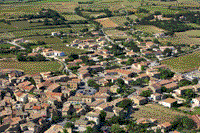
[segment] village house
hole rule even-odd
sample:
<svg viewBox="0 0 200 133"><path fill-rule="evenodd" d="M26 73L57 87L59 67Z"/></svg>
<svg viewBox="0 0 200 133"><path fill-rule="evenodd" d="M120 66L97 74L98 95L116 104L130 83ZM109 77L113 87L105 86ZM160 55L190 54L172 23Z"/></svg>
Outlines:
<svg viewBox="0 0 200 133"><path fill-rule="evenodd" d="M76 120L75 124L75 128L76 130L74 131L83 132L87 129L85 128L89 126L92 128L96 125L94 124L89 124L89 123L83 115L79 120Z"/></svg>
<svg viewBox="0 0 200 133"><path fill-rule="evenodd" d="M51 35L54 36L58 36L62 33L58 32L52 32Z"/></svg>
<svg viewBox="0 0 200 133"><path fill-rule="evenodd" d="M196 97L198 98L193 98L192 101L192 107L200 107L200 97Z"/></svg>
<svg viewBox="0 0 200 133"><path fill-rule="evenodd" d="M188 90L193 90L194 92L194 87L191 85L187 86L179 87L178 89L174 90L175 93L180 96L184 95L187 90L190 89Z"/></svg>
<svg viewBox="0 0 200 133"><path fill-rule="evenodd" d="M161 129L162 133L163 132L169 131L172 127L171 123L169 122L164 122L166 123L159 124L157 127Z"/></svg>
<svg viewBox="0 0 200 133"><path fill-rule="evenodd" d="M177 100L172 98L168 98L161 102L162 105L169 108L173 107L177 105Z"/></svg>
<svg viewBox="0 0 200 133"><path fill-rule="evenodd" d="M178 88L178 84L174 82L170 83L163 86L166 87L168 89L173 89L174 90Z"/></svg>
<svg viewBox="0 0 200 133"><path fill-rule="evenodd" d="M136 122L138 124L152 124L150 123L155 124L157 123L157 119L155 119L149 118L151 119L145 118L139 118L141 119L137 119Z"/></svg>
<svg viewBox="0 0 200 133"><path fill-rule="evenodd" d="M132 68L139 70L142 70L142 67L146 67L151 63L149 62L138 62L140 63L136 63L132 64Z"/></svg>
<svg viewBox="0 0 200 133"><path fill-rule="evenodd" d="M59 84L55 83L53 84L52 84L48 87L47 88L45 91L46 92L61 92L61 86Z"/></svg>
<svg viewBox="0 0 200 133"><path fill-rule="evenodd" d="M153 92L154 93L161 93L161 85L158 83L153 84L149 85L149 87Z"/></svg>
<svg viewBox="0 0 200 133"><path fill-rule="evenodd" d="M154 101L158 100L161 100L162 96L162 94L156 93L152 94L151 93L151 97Z"/></svg>
<svg viewBox="0 0 200 133"><path fill-rule="evenodd" d="M195 127L198 129L200 129L200 115L196 114L197 115L192 115L191 117L192 119L195 123Z"/></svg>
<svg viewBox="0 0 200 133"><path fill-rule="evenodd" d="M60 51L54 51L54 56L65 56L65 53Z"/></svg>
<svg viewBox="0 0 200 133"><path fill-rule="evenodd" d="M28 103L28 94L21 92L18 92L14 93L16 97L16 100L22 102L26 103L27 101Z"/></svg>
<svg viewBox="0 0 200 133"><path fill-rule="evenodd" d="M97 126L100 122L100 116L99 118L100 113L100 110L93 110L89 112L85 115L85 119L86 118L88 119L86 120L93 121L96 123Z"/></svg>
<svg viewBox="0 0 200 133"><path fill-rule="evenodd" d="M113 104L112 106L111 104L106 102L106 103L101 104L95 108L95 109L107 111L112 111Z"/></svg>
<svg viewBox="0 0 200 133"><path fill-rule="evenodd" d="M137 96L134 96L130 97L131 101L132 99L134 103L140 105L146 104L148 102L146 98L147 97Z"/></svg>
<svg viewBox="0 0 200 133"><path fill-rule="evenodd" d="M94 109L95 108L100 105L106 102L103 100L97 100L95 101L91 102L93 103L88 103L89 106Z"/></svg>

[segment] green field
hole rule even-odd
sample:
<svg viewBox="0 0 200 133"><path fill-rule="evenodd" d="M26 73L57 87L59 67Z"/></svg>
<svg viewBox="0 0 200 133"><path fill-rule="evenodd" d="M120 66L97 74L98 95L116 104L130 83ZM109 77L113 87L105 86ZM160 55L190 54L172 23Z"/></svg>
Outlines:
<svg viewBox="0 0 200 133"><path fill-rule="evenodd" d="M58 71L62 69L62 65L58 62L57 61L53 61L37 62L12 62L14 61L10 62L0 61L0 68L14 68L24 70L25 73L28 74L34 74L40 72L54 71Z"/></svg>
<svg viewBox="0 0 200 133"><path fill-rule="evenodd" d="M160 105L158 105L148 104L144 106L140 106L138 111L135 111L132 115L133 117L137 119L144 118L148 118L157 119L159 123L168 122L170 122L174 120L176 116L185 116L186 114L171 110L171 109L164 107Z"/></svg>
<svg viewBox="0 0 200 133"><path fill-rule="evenodd" d="M166 64L168 67L174 71L179 72L188 72L199 68L200 66L200 51L196 52L194 52L194 53L183 56L176 58L174 58L160 62L163 64Z"/></svg>

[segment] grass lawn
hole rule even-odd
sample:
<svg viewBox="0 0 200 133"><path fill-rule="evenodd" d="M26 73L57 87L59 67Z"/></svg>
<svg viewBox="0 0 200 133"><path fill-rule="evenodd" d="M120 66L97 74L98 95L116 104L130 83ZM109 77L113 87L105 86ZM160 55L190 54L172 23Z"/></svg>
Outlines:
<svg viewBox="0 0 200 133"><path fill-rule="evenodd" d="M55 71L61 70L62 66L59 62L55 61L51 61L39 62L17 62L19 61L13 62L15 61L10 62L0 61L0 68L14 68L24 70L25 73L28 74L34 74L40 72Z"/></svg>
<svg viewBox="0 0 200 133"><path fill-rule="evenodd" d="M196 52L194 52L194 53L179 57L175 58L172 58L168 60L165 60L160 63L165 64L171 69L174 71L179 72L188 72L199 68L200 66L200 51Z"/></svg>
<svg viewBox="0 0 200 133"><path fill-rule="evenodd" d="M140 106L138 111L134 111L136 112L132 114L134 118L138 119L143 118L148 118L157 119L159 123L168 122L170 122L174 120L176 116L185 116L186 114L178 112L162 106L160 105L148 104L144 106Z"/></svg>

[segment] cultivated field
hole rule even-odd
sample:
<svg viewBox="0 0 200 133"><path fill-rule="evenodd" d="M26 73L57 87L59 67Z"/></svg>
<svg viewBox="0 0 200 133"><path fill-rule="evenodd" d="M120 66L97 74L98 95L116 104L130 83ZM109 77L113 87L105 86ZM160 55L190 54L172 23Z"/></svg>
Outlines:
<svg viewBox="0 0 200 133"><path fill-rule="evenodd" d="M103 27L106 28L113 28L119 26L110 19L108 18L104 18L102 19L96 19L96 21L100 23L100 25L101 23Z"/></svg>
<svg viewBox="0 0 200 133"><path fill-rule="evenodd" d="M61 16L65 17L66 20L84 20L86 19L82 17L77 15L63 15Z"/></svg>
<svg viewBox="0 0 200 133"><path fill-rule="evenodd" d="M196 52L194 52L194 53L183 56L177 58L173 58L168 60L165 60L160 63L165 64L171 69L174 71L179 72L188 72L199 68L200 66L200 51Z"/></svg>
<svg viewBox="0 0 200 133"><path fill-rule="evenodd" d="M172 37L168 38L160 38L159 41L163 43L169 42L169 41L173 43L174 44L180 45L183 44L199 44L200 42L200 38L194 38L196 37L200 35L200 33L199 35L200 30L193 30L195 31L190 31L175 33L174 37L170 38Z"/></svg>
<svg viewBox="0 0 200 133"><path fill-rule="evenodd" d="M16 18L21 15L28 14L35 14L41 10L43 8L49 9L48 8L58 11L59 13L68 12L73 12L76 7L78 7L78 3L76 2L67 2L69 1L61 2L55 2L41 1L39 2L21 3L5 4L0 6L0 18L4 18L7 19L12 16L12 17Z"/></svg>
<svg viewBox="0 0 200 133"><path fill-rule="evenodd" d="M52 26L47 27L49 26L47 26L45 29L44 27L41 29L35 29L37 28L26 30L20 30L7 33L0 33L0 38L15 38L26 37L35 36L46 35L44 34L50 35L52 31L53 32L59 32L61 31L67 33L70 31L68 30L72 30L73 32L77 32L86 27L88 25L82 24L74 24L73 26L72 24L72 28L60 28L58 27L52 28Z"/></svg>
<svg viewBox="0 0 200 133"><path fill-rule="evenodd" d="M34 74L40 72L54 71L58 71L62 69L62 65L58 62L57 61L53 61L37 62L17 62L19 61L13 62L14 61L10 62L0 61L0 68L14 68L24 70L25 73L28 74Z"/></svg>
<svg viewBox="0 0 200 133"><path fill-rule="evenodd" d="M0 44L0 48L9 48L14 45L10 44Z"/></svg>
<svg viewBox="0 0 200 133"><path fill-rule="evenodd" d="M135 30L139 30L153 34L158 33L162 33L166 31L162 29L155 26L149 25L135 25L137 26L133 26L137 29Z"/></svg>
<svg viewBox="0 0 200 133"><path fill-rule="evenodd" d="M152 13L156 12L154 11L159 11L163 14L172 14L177 13L180 11L168 9L166 6L166 8L161 6L142 6L141 8L148 10Z"/></svg>
<svg viewBox="0 0 200 133"><path fill-rule="evenodd" d="M134 111L136 112L132 114L133 117L137 119L144 118L148 118L157 119L159 123L168 122L170 122L174 120L176 116L183 116L183 115L185 116L186 114L171 110L171 109L164 107L160 105L159 105L148 104L144 106L140 106L138 111Z"/></svg>
<svg viewBox="0 0 200 133"><path fill-rule="evenodd" d="M126 16L118 16L114 17L110 17L109 19L110 19L115 23L121 26L124 26L124 22L127 22ZM135 20L137 17L138 16L132 15L127 16L131 19Z"/></svg>

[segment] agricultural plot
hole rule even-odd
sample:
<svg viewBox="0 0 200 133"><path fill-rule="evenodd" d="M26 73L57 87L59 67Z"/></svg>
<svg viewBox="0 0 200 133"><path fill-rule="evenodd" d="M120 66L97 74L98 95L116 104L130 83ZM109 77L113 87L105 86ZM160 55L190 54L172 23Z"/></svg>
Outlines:
<svg viewBox="0 0 200 133"><path fill-rule="evenodd" d="M0 58L12 58L17 57L13 54L0 54Z"/></svg>
<svg viewBox="0 0 200 133"><path fill-rule="evenodd" d="M114 17L110 17L109 19L110 19L115 23L121 26L124 26L124 22L127 22L126 16L118 16ZM137 17L138 16L132 15L127 16L131 19L135 20Z"/></svg>
<svg viewBox="0 0 200 133"><path fill-rule="evenodd" d="M78 7L78 3L76 2L55 2L41 1L39 2L21 3L14 3L10 5L11 4L5 4L0 6L0 18L3 19L7 19L11 17L17 18L18 16L26 14L35 14L41 10L42 8L49 9L47 8L52 9L58 11L59 13L68 12L73 12L76 7Z"/></svg>
<svg viewBox="0 0 200 133"><path fill-rule="evenodd" d="M101 23L103 27L106 28L114 28L118 26L118 25L111 20L112 19L106 18L102 18L104 19L96 19L96 21L100 23L100 25Z"/></svg>
<svg viewBox="0 0 200 133"><path fill-rule="evenodd" d="M14 45L10 44L0 44L0 48L9 48Z"/></svg>
<svg viewBox="0 0 200 133"><path fill-rule="evenodd" d="M148 10L152 13L155 13L153 12L158 11L162 13L163 14L174 14L179 12L180 11L168 9L166 6L166 8L161 6L141 6L143 7L139 7L147 10Z"/></svg>
<svg viewBox="0 0 200 133"><path fill-rule="evenodd" d="M140 106L138 111L135 111L132 115L133 117L137 119L144 118L148 118L157 119L159 123L168 122L170 122L174 120L176 116L185 116L186 114L171 110L171 109L158 105L150 104L148 104L144 106Z"/></svg>
<svg viewBox="0 0 200 133"><path fill-rule="evenodd" d="M138 30L146 32L153 34L158 33L162 33L166 31L162 29L155 26L149 25L137 25L133 27L137 29L135 30Z"/></svg>
<svg viewBox="0 0 200 133"><path fill-rule="evenodd" d="M176 58L174 58L167 60L162 61L161 63L166 65L170 67L169 68L173 70L173 71L180 72L189 72L193 70L198 69L200 66L200 51L196 51L198 52L194 52L194 53L183 56Z"/></svg>
<svg viewBox="0 0 200 133"><path fill-rule="evenodd" d="M24 70L25 73L28 74L34 74L40 72L54 71L58 71L62 69L62 65L59 62L55 61L51 61L35 62L22 62L14 61L8 62L4 61L0 61L0 68L12 68Z"/></svg>
<svg viewBox="0 0 200 133"><path fill-rule="evenodd" d="M82 17L77 15L63 15L61 16L65 17L66 20L84 20L86 19Z"/></svg>
<svg viewBox="0 0 200 133"><path fill-rule="evenodd" d="M23 30L15 31L7 33L0 33L0 38L14 38L27 37L34 36L49 35L53 32L59 32L61 31L67 33L71 30L74 32L77 32L86 27L86 25L82 24L84 25L76 25L74 24L72 28L52 28L48 29L48 27L41 29L35 29Z"/></svg>
<svg viewBox="0 0 200 133"><path fill-rule="evenodd" d="M166 43L170 41L171 42L174 44L180 45L183 44L199 44L200 42L200 38L194 38L200 35L199 32L199 30L194 30L196 31L190 31L175 33L174 37L166 38L160 38L159 41L163 43Z"/></svg>

